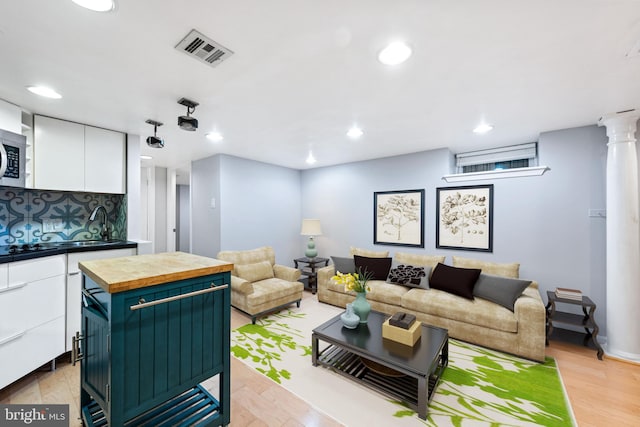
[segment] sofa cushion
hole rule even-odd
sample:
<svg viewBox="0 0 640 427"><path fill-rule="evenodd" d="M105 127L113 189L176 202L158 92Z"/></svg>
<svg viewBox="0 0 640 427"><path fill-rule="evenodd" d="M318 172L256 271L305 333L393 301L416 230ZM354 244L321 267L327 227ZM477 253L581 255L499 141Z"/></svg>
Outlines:
<svg viewBox="0 0 640 427"><path fill-rule="evenodd" d="M473 289L473 296L494 302L512 311L514 310L514 305L516 300L531 283L531 281L509 278L481 273Z"/></svg>
<svg viewBox="0 0 640 427"><path fill-rule="evenodd" d="M350 247L350 255L352 256L356 255L374 258L384 258L389 256L389 252L387 251L375 251L354 247Z"/></svg>
<svg viewBox="0 0 640 427"><path fill-rule="evenodd" d="M445 263L445 256L422 255L409 253L397 252L394 255L393 260L399 264L418 266L431 267L432 269L439 263Z"/></svg>
<svg viewBox="0 0 640 427"><path fill-rule="evenodd" d="M355 266L357 271L364 273L365 271L371 274L370 280L386 280L392 263L392 258L379 258L354 255Z"/></svg>
<svg viewBox="0 0 640 427"><path fill-rule="evenodd" d="M356 272L355 262L353 257L341 257L331 256L332 261L336 272L339 272L344 274Z"/></svg>
<svg viewBox="0 0 640 427"><path fill-rule="evenodd" d="M464 323L501 331L516 333L518 329L518 324L515 314L509 310L492 302L479 298L472 300L459 297L450 293L434 289L421 289L415 288L410 290L402 296L402 308L419 313L423 313Z"/></svg>
<svg viewBox="0 0 640 427"><path fill-rule="evenodd" d="M235 269L237 276L250 282L255 282L266 279L274 278L273 267L269 261L262 261L256 263L235 265Z"/></svg>
<svg viewBox="0 0 640 427"><path fill-rule="evenodd" d="M476 268L481 269L483 273L499 276L513 278L519 278L519 263L495 263L460 257L452 256L453 266L465 268Z"/></svg>
<svg viewBox="0 0 640 427"><path fill-rule="evenodd" d="M410 288L404 286L387 283L379 280L370 280L368 283L370 289L367 293L366 298L371 301L376 301L400 307L402 296L408 292ZM351 291L345 291L344 285L335 283L333 280L330 280L327 286L329 290L340 293L353 295L355 299L355 293Z"/></svg>
<svg viewBox="0 0 640 427"><path fill-rule="evenodd" d="M426 289L429 287L429 278L431 271L431 267L417 266L406 264L399 264L394 259L391 269L387 278L387 282L390 283L412 287L420 287Z"/></svg>
<svg viewBox="0 0 640 427"><path fill-rule="evenodd" d="M473 288L480 274L481 270L477 269L461 268L453 267L440 263L438 263L433 272L430 279L430 287L444 291L469 299L473 299Z"/></svg>

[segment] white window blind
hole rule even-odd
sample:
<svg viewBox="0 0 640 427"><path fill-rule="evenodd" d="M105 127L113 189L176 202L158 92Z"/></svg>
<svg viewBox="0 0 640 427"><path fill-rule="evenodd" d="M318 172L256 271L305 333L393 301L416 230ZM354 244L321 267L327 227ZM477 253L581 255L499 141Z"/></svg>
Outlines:
<svg viewBox="0 0 640 427"><path fill-rule="evenodd" d="M536 159L537 155L537 143L533 142L524 144L476 151L456 154L456 166L459 168L466 166L504 162L508 161L525 159ZM530 160L529 165L535 164Z"/></svg>

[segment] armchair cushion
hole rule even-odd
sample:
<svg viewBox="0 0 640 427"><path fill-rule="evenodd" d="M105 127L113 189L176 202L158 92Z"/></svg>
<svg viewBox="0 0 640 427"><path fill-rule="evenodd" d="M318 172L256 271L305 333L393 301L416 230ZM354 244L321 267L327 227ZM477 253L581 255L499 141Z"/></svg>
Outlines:
<svg viewBox="0 0 640 427"><path fill-rule="evenodd" d="M231 276L231 286L232 290L246 295L253 294L254 290L252 283L244 279L240 278L236 276Z"/></svg>
<svg viewBox="0 0 640 427"><path fill-rule="evenodd" d="M235 265L235 269L237 273L237 276L250 282L255 282L266 279L273 278L274 274L273 267L269 261L255 262L257 263L243 264Z"/></svg>
<svg viewBox="0 0 640 427"><path fill-rule="evenodd" d="M300 278L301 274L301 270L291 267L277 264L273 266L273 271L276 278L282 279L287 281L294 282Z"/></svg>

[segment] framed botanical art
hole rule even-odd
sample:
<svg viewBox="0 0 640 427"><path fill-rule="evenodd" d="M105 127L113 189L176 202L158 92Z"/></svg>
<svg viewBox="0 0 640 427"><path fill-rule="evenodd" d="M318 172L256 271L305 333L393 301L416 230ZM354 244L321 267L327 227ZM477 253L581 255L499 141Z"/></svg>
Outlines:
<svg viewBox="0 0 640 427"><path fill-rule="evenodd" d="M492 252L493 228L493 185L479 185L472 186L437 188L436 199L437 220L436 225L436 247L453 249Z"/></svg>
<svg viewBox="0 0 640 427"><path fill-rule="evenodd" d="M424 248L424 206L425 190L418 190L374 192L374 244L394 245Z"/></svg>

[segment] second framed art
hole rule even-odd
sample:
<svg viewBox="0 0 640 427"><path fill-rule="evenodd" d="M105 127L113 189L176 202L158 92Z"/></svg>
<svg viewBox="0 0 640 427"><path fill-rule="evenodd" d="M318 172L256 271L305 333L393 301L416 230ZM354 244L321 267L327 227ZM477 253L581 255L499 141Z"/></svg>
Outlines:
<svg viewBox="0 0 640 427"><path fill-rule="evenodd" d="M374 192L374 244L397 245L424 248L424 206L425 190L420 190Z"/></svg>
<svg viewBox="0 0 640 427"><path fill-rule="evenodd" d="M493 228L493 185L479 185L477 186L449 187L437 188L436 201L437 220L436 225L436 247L453 249L492 252Z"/></svg>

